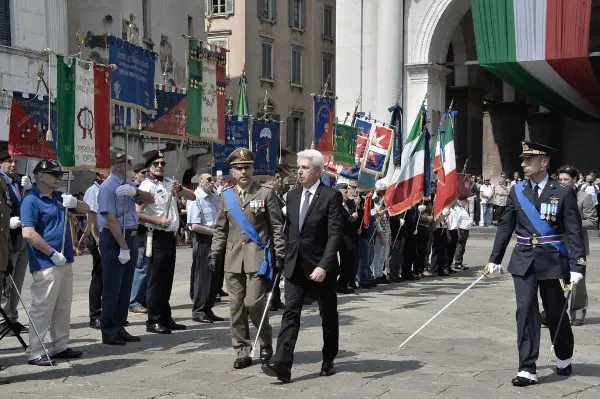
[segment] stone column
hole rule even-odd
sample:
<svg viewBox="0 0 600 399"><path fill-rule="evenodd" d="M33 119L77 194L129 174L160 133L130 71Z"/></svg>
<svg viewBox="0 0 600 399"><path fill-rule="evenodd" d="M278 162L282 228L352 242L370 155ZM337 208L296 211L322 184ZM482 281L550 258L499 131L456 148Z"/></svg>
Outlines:
<svg viewBox="0 0 600 399"><path fill-rule="evenodd" d="M361 110L367 113L375 111L378 93L377 80L377 66L376 68L378 42L377 34L378 16L377 7L370 2L365 1L363 5L363 42L361 82L347 82L343 84L354 84L358 85L362 83L362 97ZM359 60L354 61L359 63ZM358 22L360 25L360 18Z"/></svg>
<svg viewBox="0 0 600 399"><path fill-rule="evenodd" d="M68 50L67 35L68 24L67 23L67 7L66 0L46 0L47 37L47 46L57 53L60 54L66 54Z"/></svg>
<svg viewBox="0 0 600 399"><path fill-rule="evenodd" d="M377 57L376 72L377 88L376 107L373 111L373 117L378 120L389 121L389 115L388 108L394 104L401 93L402 83L403 78L402 73L403 51L402 35L403 29L403 2L396 0L379 0L377 28Z"/></svg>

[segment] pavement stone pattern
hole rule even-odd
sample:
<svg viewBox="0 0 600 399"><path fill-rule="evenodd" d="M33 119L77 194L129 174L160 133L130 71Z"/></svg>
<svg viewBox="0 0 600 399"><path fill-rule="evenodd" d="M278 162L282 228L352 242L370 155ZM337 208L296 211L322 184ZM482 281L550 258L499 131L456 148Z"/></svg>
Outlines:
<svg viewBox="0 0 600 399"><path fill-rule="evenodd" d="M188 326L188 330L166 335L155 335L145 332L145 315L130 314L128 332L142 336L142 342L120 347L102 345L100 332L88 327L88 291L92 259L87 255L76 257L71 338L72 347L84 351L84 358L73 361L63 361L54 369L27 365L24 353L13 336L0 340L0 364L8 368L0 373L13 381L11 385L0 386L0 398L103 398L150 399L251 398L490 398L559 398L600 399L600 286L600 276L594 268L600 258L600 241L592 242L588 286L590 298L586 325L574 329L576 340L573 375L568 379L554 375L554 362L547 362L550 343L548 330L543 330L538 370L541 385L517 389L509 383L517 370L515 303L512 280L508 274L494 280L482 280L403 348L398 350L398 345L476 278L487 260L492 243L489 239L475 237L469 240L465 261L472 269L448 277L384 286L350 295L339 295L340 333L340 352L336 362L337 374L331 377L318 377L321 361L321 324L317 305L304 307L291 384L282 384L262 374L257 359L253 367L235 371L232 366L235 356L231 343L228 322L205 325L191 321L191 305L188 293L192 249L178 249L175 281L171 301L175 320ZM217 315L228 317L228 302L227 298L214 309ZM31 280L28 274L24 287L25 304L30 305L29 288ZM278 333L281 311L271 316L274 333ZM26 323L26 314L20 310L20 321ZM508 264L510 248L503 265Z"/></svg>

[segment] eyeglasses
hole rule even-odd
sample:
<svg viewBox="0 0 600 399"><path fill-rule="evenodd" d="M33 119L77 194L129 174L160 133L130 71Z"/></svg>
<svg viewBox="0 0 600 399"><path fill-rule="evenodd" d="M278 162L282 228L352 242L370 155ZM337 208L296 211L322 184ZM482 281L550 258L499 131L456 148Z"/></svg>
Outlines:
<svg viewBox="0 0 600 399"><path fill-rule="evenodd" d="M205 179L207 182L213 182L213 181L212 177L209 177Z"/></svg>
<svg viewBox="0 0 600 399"><path fill-rule="evenodd" d="M166 164L166 162L162 161L158 162L153 162L152 165L156 167L161 166L165 166Z"/></svg>

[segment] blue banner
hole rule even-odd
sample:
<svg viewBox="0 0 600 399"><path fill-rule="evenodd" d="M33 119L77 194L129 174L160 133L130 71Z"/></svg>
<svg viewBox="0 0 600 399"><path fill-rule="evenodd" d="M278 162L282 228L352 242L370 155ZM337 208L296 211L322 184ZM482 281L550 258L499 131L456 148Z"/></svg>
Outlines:
<svg viewBox="0 0 600 399"><path fill-rule="evenodd" d="M116 104L137 108L147 113L154 113L154 89L155 67L155 53L113 36L109 36L109 64L115 64L118 70L111 72L111 101Z"/></svg>
<svg viewBox="0 0 600 399"><path fill-rule="evenodd" d="M253 124L252 133L252 149L256 157L254 165L254 175L274 176L278 159L278 154L280 134L280 124L277 122L272 122L255 120Z"/></svg>
<svg viewBox="0 0 600 399"><path fill-rule="evenodd" d="M334 132L335 104L335 99L327 97L314 96L314 121L315 143L315 149L322 152L330 153L334 151Z"/></svg>
<svg viewBox="0 0 600 399"><path fill-rule="evenodd" d="M399 104L395 104L394 106L389 108L388 111L392 113L390 126L394 130L393 143L393 164L397 167L401 166L402 149L403 145L402 130L402 121L403 111Z"/></svg>
<svg viewBox="0 0 600 399"><path fill-rule="evenodd" d="M249 148L249 117L244 117L239 120L237 116L233 116L227 116L225 120L226 126L226 131L225 144L213 144L213 153L215 160L214 175L216 175L216 171L221 170L224 176L229 175L229 165L227 161L228 156L238 147Z"/></svg>

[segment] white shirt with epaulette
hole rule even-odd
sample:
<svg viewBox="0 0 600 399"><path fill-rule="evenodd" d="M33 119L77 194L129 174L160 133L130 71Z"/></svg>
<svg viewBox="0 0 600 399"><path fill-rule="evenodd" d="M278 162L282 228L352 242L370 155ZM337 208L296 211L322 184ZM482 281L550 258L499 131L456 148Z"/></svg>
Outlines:
<svg viewBox="0 0 600 399"><path fill-rule="evenodd" d="M149 216L158 218L163 217L167 217L169 220L169 225L167 229L151 224L146 224L147 227L171 232L175 232L179 227L179 215L177 203L177 198L173 196L170 203L168 212L166 212L168 202L170 197L172 197L171 191L172 181L171 179L165 178L162 182L148 177L140 184L139 189L148 192L154 196L154 203L146 205L144 212Z"/></svg>

